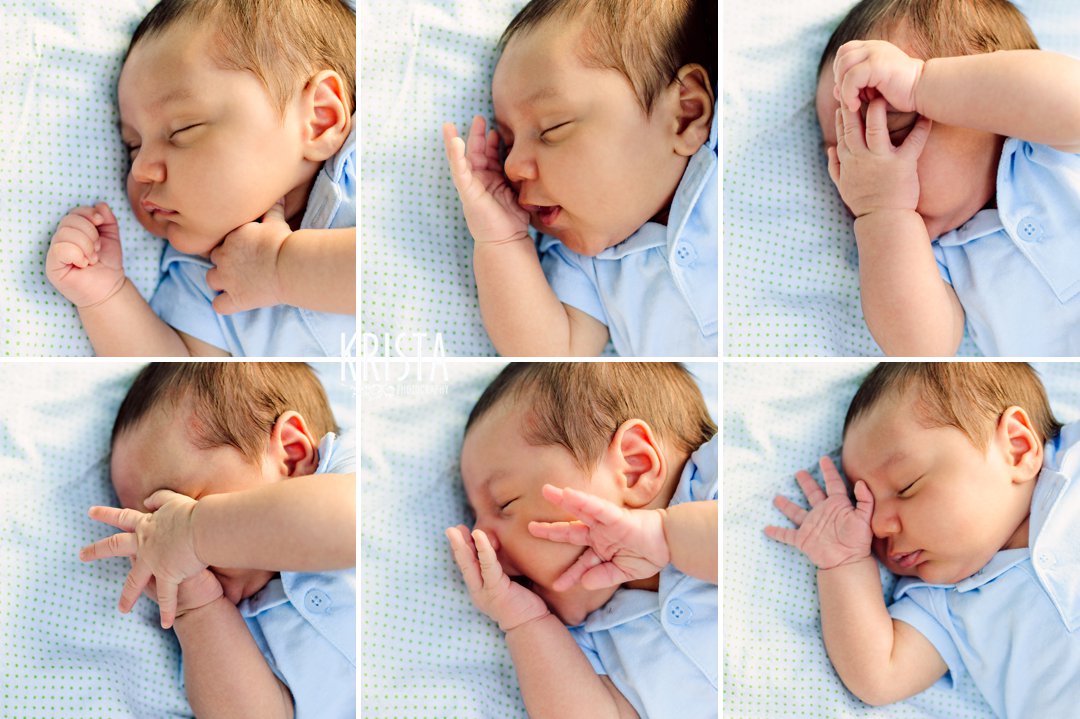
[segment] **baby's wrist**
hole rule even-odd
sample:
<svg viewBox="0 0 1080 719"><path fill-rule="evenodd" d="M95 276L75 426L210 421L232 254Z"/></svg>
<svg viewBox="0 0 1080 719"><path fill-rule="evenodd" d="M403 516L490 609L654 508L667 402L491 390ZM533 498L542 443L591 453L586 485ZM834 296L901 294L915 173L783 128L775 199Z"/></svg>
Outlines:
<svg viewBox="0 0 1080 719"><path fill-rule="evenodd" d="M815 562L818 572L833 572L837 570L843 571L844 568L856 565L866 560L872 560L872 556L868 548L865 555L852 556L835 563L830 563L830 566L822 566Z"/></svg>
<svg viewBox="0 0 1080 719"><path fill-rule="evenodd" d="M519 630L532 624L543 620L547 617L551 615L551 612L545 608L543 612L531 617L506 626L502 621L498 622L500 628L504 633L509 634L510 632Z"/></svg>
<svg viewBox="0 0 1080 719"><path fill-rule="evenodd" d="M119 279L107 293L102 298L90 303L82 304L76 304L77 310L87 310L96 308L103 305L117 295L124 287L128 281L125 274L121 273Z"/></svg>

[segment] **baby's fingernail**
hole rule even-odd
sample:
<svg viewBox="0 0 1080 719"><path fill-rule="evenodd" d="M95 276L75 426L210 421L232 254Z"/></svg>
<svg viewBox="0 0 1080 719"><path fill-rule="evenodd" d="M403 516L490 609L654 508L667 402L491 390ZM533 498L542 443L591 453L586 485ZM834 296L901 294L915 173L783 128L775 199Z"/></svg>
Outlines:
<svg viewBox="0 0 1080 719"><path fill-rule="evenodd" d="M93 219L95 223L100 223L104 221L104 220L103 216L97 213L93 214Z"/></svg>

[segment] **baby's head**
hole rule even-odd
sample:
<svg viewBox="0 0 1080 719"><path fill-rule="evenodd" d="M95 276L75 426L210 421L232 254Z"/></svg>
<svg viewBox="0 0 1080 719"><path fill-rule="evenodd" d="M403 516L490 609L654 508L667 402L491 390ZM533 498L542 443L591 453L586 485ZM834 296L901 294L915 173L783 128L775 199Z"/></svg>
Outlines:
<svg viewBox="0 0 1080 719"><path fill-rule="evenodd" d="M350 133L355 102L355 15L339 0L163 0L144 18L132 39L118 85L121 132L131 160L127 183L128 199L141 225L185 253L205 255L231 231L260 217L284 196L286 217L297 226L319 167L339 150Z"/></svg>
<svg viewBox="0 0 1080 719"><path fill-rule="evenodd" d="M536 228L563 241L572 251L591 256L621 242L650 220L666 223L667 211L690 157L709 139L713 113L716 52L715 22L707 22L711 0L533 0L518 14L503 34L504 48L493 77L492 91L497 129L506 145L505 172Z"/></svg>
<svg viewBox="0 0 1080 719"><path fill-rule="evenodd" d="M322 385L309 366L298 363L152 363L140 372L120 407L112 432L111 477L122 506L145 512L144 500L160 488L169 489L198 499L213 494L250 489L292 477L312 474L319 464L318 444L322 435L335 430L335 421ZM273 576L272 572L248 569L212 567L232 602L256 593Z"/></svg>
<svg viewBox="0 0 1080 719"><path fill-rule="evenodd" d="M819 67L816 101L817 114L826 146L836 146L835 112L839 105L833 94L832 64L840 45L853 40L887 40L914 58L926 59L986 53L1002 50L1037 49L1038 44L1022 13L1007 0L863 0L848 13L828 42ZM986 205L995 195L996 172L1003 138L992 133L935 123L918 162L920 197L917 208L932 238L960 226ZM893 146L901 145L919 118L913 113L899 113L890 107L886 116Z"/></svg>
<svg viewBox="0 0 1080 719"><path fill-rule="evenodd" d="M1060 427L1051 409L1043 386L1033 368L1022 363L956 362L948 363L881 363L868 375L852 400L845 422L842 466L850 482L864 481L874 496L873 526L875 555L894 573L917 576L932 583L953 583L978 571L1001 549L1027 546L1027 522L1034 485L1043 464L1043 443L1056 437Z"/></svg>
<svg viewBox="0 0 1080 719"><path fill-rule="evenodd" d="M495 379L476 403L468 420L461 456L461 473L466 494L475 516L475 527L487 533L506 574L531 581L531 586L565 622L576 623L608 600L615 590L587 591L579 587L558 594L550 588L555 579L577 559L583 548L534 538L526 529L530 521L560 521L572 519L541 497L544 483L583 490L627 508L656 508L668 505L688 456L717 432L697 385L687 371L679 365L664 363L511 363Z"/></svg>

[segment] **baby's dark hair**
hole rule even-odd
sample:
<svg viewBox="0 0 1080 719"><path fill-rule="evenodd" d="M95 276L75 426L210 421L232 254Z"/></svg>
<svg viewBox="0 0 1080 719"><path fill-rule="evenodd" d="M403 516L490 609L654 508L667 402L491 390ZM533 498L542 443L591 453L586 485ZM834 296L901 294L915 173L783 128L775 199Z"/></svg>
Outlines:
<svg viewBox="0 0 1080 719"><path fill-rule="evenodd" d="M676 363L594 362L569 362L535 363L516 362L507 365L485 390L469 414L465 432L503 399L528 402L524 437L530 444L538 446L559 445L568 450L582 471L591 472L620 425L630 419L643 419L669 447L689 454L712 438L717 430L697 384L685 368Z"/></svg>
<svg viewBox="0 0 1080 719"><path fill-rule="evenodd" d="M218 45L214 60L225 69L252 72L265 87L280 114L284 115L287 102L302 85L316 73L325 69L333 70L342 78L349 112L355 112L356 16L342 0L161 0L139 24L129 44L128 55L141 39L157 36L181 21L212 24L218 32Z"/></svg>
<svg viewBox="0 0 1080 719"><path fill-rule="evenodd" d="M994 428L1004 411L1010 407L1017 406L1025 410L1042 443L1056 438L1062 426L1054 416L1043 385L1034 369L1024 362L973 362L909 363L885 362L877 365L864 380L848 408L844 424L844 436L853 422L873 408L882 398L899 396L912 386L919 388L919 420L927 427L955 427L964 433L978 449L983 450L987 447Z"/></svg>
<svg viewBox="0 0 1080 719"><path fill-rule="evenodd" d="M526 33L548 20L567 22L583 14L586 22L581 59L588 64L617 70L629 80L644 111L648 114L662 90L675 81L679 68L696 62L706 68L712 88L717 88L717 3L712 0L532 0L521 10L504 31L499 46L504 47L515 36Z"/></svg>
<svg viewBox="0 0 1080 719"><path fill-rule="evenodd" d="M194 446L205 449L231 445L256 464L265 452L274 423L285 411L296 411L304 418L310 431L317 438L336 430L336 423L326 394L316 374L308 365L300 363L246 362L165 362L149 364L138 374L120 407L112 430L111 445L124 433L133 428L153 410L158 407L177 412L177 422L187 422ZM178 410L191 409L191 418L182 416Z"/></svg>
<svg viewBox="0 0 1080 719"><path fill-rule="evenodd" d="M833 61L840 46L852 40L886 39L900 28L907 30L912 52L923 59L987 53L1002 50L1039 49L1038 43L1023 14L1009 0L862 0L845 17L829 39L818 68L818 76Z"/></svg>

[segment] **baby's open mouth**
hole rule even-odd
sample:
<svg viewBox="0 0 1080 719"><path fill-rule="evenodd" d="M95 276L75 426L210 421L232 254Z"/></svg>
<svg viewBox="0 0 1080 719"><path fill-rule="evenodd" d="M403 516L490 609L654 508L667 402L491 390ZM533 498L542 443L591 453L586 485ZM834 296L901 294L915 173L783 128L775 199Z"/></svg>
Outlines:
<svg viewBox="0 0 1080 719"><path fill-rule="evenodd" d="M910 568L920 561L922 552L922 550L917 550L907 553L899 553L890 555L890 559L897 565L902 568Z"/></svg>
<svg viewBox="0 0 1080 719"><path fill-rule="evenodd" d="M525 204L520 206L531 214L536 215L540 223L544 225L550 226L555 220L561 212L561 206L556 205L550 206L529 205Z"/></svg>

